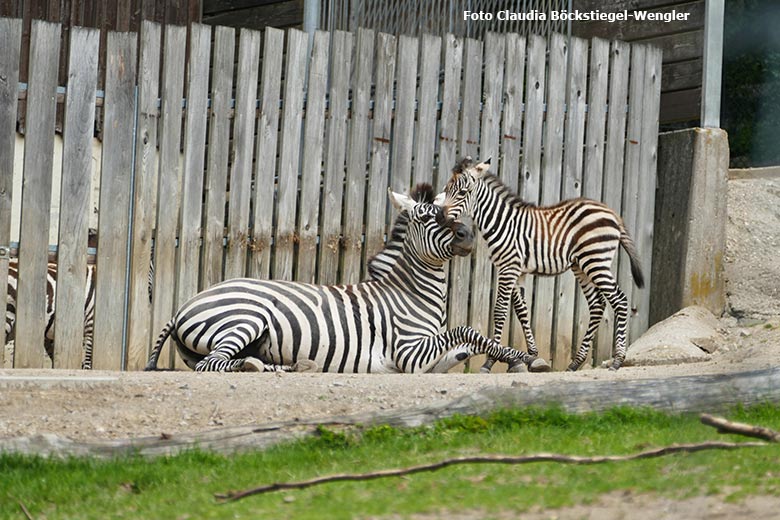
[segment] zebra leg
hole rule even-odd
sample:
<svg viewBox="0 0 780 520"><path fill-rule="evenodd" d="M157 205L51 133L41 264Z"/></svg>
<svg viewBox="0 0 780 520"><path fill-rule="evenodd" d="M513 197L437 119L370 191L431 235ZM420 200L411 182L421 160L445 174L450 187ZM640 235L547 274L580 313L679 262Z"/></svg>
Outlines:
<svg viewBox="0 0 780 520"><path fill-rule="evenodd" d="M598 289L582 271L574 264L572 269L581 287L589 307L589 320L588 327L581 344L574 358L566 370L571 371L575 371L579 369L585 360L589 351L599 325L601 323L606 305L606 301Z"/></svg>
<svg viewBox="0 0 780 520"><path fill-rule="evenodd" d="M614 311L615 317L615 345L612 365L609 370L616 371L621 367L626 355L627 343L628 300L626 296L613 279L611 286L612 290L606 293L606 297Z"/></svg>
<svg viewBox="0 0 780 520"><path fill-rule="evenodd" d="M451 361L455 359L459 362L475 355L485 354L499 361L510 364L523 363L530 365L536 358L528 354L510 347L505 347L499 343L480 334L470 327L461 326L441 334L424 338L399 346L394 350L393 361L400 372L407 373L416 373L429 372L434 369L441 370ZM446 355L451 351L456 351L453 356Z"/></svg>
<svg viewBox="0 0 780 520"><path fill-rule="evenodd" d="M502 272L498 274L497 289L497 293L494 306L493 319L493 338L496 342L501 343L504 327L507 317L509 305L509 301L512 296L513 287L518 279L518 273L512 272ZM489 373L497 360L489 356L479 371L483 373Z"/></svg>

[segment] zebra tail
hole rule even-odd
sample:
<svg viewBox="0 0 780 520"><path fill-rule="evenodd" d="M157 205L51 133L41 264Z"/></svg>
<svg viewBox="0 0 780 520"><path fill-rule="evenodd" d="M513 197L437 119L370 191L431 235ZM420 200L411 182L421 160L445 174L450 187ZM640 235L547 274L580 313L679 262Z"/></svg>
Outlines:
<svg viewBox="0 0 780 520"><path fill-rule="evenodd" d="M163 328L152 350L147 364L144 370L149 371L157 370L157 364L159 356L165 342L171 334L175 326L175 318L172 318Z"/></svg>
<svg viewBox="0 0 780 520"><path fill-rule="evenodd" d="M644 278L639 258L639 255L634 242L623 226L621 225L620 243L623 247L628 255L630 260L630 265L633 278L636 285L640 289L644 287Z"/></svg>

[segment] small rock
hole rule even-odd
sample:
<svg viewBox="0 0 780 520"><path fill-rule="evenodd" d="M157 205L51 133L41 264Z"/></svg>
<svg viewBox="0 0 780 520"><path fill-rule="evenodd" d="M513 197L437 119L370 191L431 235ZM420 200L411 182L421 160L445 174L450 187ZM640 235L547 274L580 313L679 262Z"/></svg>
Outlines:
<svg viewBox="0 0 780 520"><path fill-rule="evenodd" d="M343 382L339 381L333 381L335 382L331 383L331 386L338 387L342 387L346 385Z"/></svg>

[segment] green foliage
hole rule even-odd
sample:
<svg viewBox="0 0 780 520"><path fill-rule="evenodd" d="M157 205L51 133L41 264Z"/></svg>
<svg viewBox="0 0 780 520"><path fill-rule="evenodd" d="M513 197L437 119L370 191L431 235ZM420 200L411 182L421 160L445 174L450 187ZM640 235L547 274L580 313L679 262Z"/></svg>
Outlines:
<svg viewBox="0 0 780 520"><path fill-rule="evenodd" d="M647 409L616 408L603 413L571 414L559 408L530 408L498 411L483 417L455 416L430 426L407 429L379 426L344 432L320 426L318 435L268 450L224 456L192 450L176 456L151 459L130 456L112 460L77 458L54 460L18 455L0 455L0 518L23 518L20 502L34 518L194 518L346 518L396 514L404 517L417 512L478 511L479 516L517 516L532 507L550 508L592 501L600 494L615 491L655 493L670 497L727 492L735 501L747 495L780 493L780 446L732 451L712 451L631 462L584 466L544 463L518 466L496 465L465 465L401 478L335 483L303 490L271 493L228 504L217 504L214 494L282 481L301 480L334 473L359 472L408 466L465 454L554 452L586 455L630 453L651 447L723 438L692 415L666 414ZM727 415L730 419L780 429L780 406L770 404L738 409ZM727 440L746 440L731 435Z"/></svg>

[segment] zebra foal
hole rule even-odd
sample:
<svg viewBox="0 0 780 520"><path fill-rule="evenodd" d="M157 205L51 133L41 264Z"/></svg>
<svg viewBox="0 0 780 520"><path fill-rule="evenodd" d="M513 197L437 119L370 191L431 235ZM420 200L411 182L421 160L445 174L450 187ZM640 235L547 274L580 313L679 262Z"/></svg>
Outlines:
<svg viewBox="0 0 780 520"><path fill-rule="evenodd" d="M168 336L172 337L185 364L197 371L286 371L317 368L331 372L444 372L470 356L485 353L506 362L531 362L532 357L501 345L464 326L446 332L446 284L444 263L454 255L465 256L471 252L473 237L468 227L454 220L444 219L441 207L391 192L390 197L395 207L405 213L402 232L396 229L392 235L403 244L400 256L394 252L377 256L374 270L369 269L374 279L353 285L323 286L295 282L243 279L228 280L203 291L184 304L173 319L164 327L151 353L146 369L155 370L160 351Z"/></svg>
<svg viewBox="0 0 780 520"><path fill-rule="evenodd" d="M445 189L444 211L447 218L457 219L464 213L470 214L487 243L490 256L499 274L494 313L494 339L500 343L510 300L522 326L529 354L538 355L531 327L522 284L527 274L556 275L571 269L584 293L590 312L588 327L581 344L568 367L568 371L576 371L585 360L608 301L615 312L615 350L611 369L618 370L625 359L628 304L625 294L620 290L610 268L618 247L622 246L629 255L633 279L638 288L642 288L644 283L636 248L621 219L612 209L597 201L581 198L566 200L548 207L537 207L522 200L496 177L488 172L490 160L478 164L467 157L456 164ZM489 372L496 359L489 358L481 369Z"/></svg>

